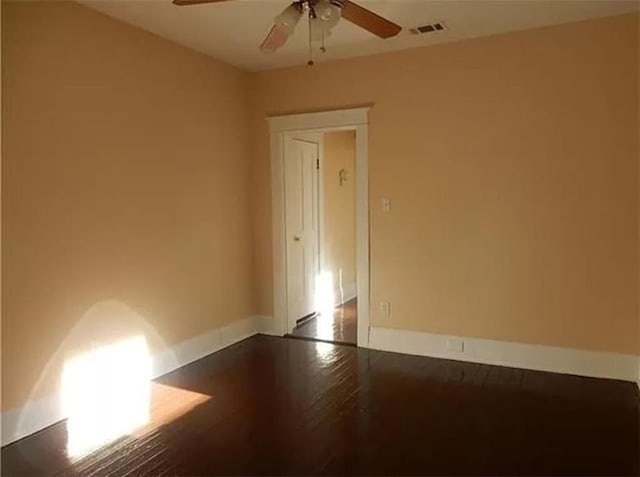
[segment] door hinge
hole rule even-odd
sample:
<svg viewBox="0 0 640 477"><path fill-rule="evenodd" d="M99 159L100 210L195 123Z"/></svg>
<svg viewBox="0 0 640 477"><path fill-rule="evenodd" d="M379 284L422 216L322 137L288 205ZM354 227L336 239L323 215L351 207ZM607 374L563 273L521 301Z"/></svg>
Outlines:
<svg viewBox="0 0 640 477"><path fill-rule="evenodd" d="M316 165L318 171L320 168L319 158L316 159Z"/></svg>

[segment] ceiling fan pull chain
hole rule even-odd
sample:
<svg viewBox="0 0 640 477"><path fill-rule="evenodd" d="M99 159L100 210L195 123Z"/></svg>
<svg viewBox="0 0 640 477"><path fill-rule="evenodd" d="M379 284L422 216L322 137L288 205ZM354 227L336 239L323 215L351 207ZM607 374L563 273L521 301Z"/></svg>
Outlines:
<svg viewBox="0 0 640 477"><path fill-rule="evenodd" d="M312 29L311 31L312 25L313 10L310 6L309 10L308 23L308 54L309 56L307 64L309 66L313 66L314 62L312 56L313 52L312 43Z"/></svg>

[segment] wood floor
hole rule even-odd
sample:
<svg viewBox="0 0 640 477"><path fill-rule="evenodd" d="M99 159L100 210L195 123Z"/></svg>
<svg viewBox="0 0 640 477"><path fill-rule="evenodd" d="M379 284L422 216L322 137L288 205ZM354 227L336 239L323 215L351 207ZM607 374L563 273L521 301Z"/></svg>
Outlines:
<svg viewBox="0 0 640 477"><path fill-rule="evenodd" d="M357 344L357 300L355 298L336 308L335 309L332 316L319 315L308 320L295 328L291 334L292 337L318 340L346 344Z"/></svg>
<svg viewBox="0 0 640 477"><path fill-rule="evenodd" d="M156 394L152 406L152 422L146 428L80 460L70 461L65 455L66 431L63 423L2 449L3 475L266 475L322 474L421 475L638 475L640 468L640 424L639 397L635 384L411 356L317 342L262 336L255 336L159 379L156 384L167 393Z"/></svg>

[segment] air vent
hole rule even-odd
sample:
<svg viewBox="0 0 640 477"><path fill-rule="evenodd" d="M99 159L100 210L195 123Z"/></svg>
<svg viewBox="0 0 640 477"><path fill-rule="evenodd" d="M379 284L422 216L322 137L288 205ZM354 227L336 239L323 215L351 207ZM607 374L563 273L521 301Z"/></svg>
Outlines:
<svg viewBox="0 0 640 477"><path fill-rule="evenodd" d="M442 22L432 23L409 29L412 34L422 34L429 33L438 32L446 30L446 26Z"/></svg>

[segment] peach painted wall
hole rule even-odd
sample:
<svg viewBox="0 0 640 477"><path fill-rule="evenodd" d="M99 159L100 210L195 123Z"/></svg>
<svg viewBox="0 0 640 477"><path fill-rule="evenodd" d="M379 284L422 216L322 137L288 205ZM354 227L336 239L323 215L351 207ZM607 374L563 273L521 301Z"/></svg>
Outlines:
<svg viewBox="0 0 640 477"><path fill-rule="evenodd" d="M2 319L2 410L55 391L63 358L87 347L92 339L110 340L143 333L155 351L254 313L272 314L271 229L269 151L265 115L376 103L369 116L373 325L625 353L640 352L639 293L640 247L638 112L638 15L627 15L364 58L250 75L72 3L2 2ZM387 323L374 312L380 301L393 301L393 320ZM391 197L392 213L383 216L378 206L382 197Z"/></svg>
<svg viewBox="0 0 640 477"><path fill-rule="evenodd" d="M623 353L639 353L638 292L638 83L638 15L632 14L349 60L265 72L252 76L253 132L252 174L255 272L260 285L255 296L261 314L272 314L272 288L269 141L265 115L332 109L373 103L369 125L372 326ZM380 301L393 302L393 318L388 322L376 312ZM383 214L379 206L383 197L391 198L391 213Z"/></svg>
<svg viewBox="0 0 640 477"><path fill-rule="evenodd" d="M356 277L356 253L355 168L356 148L354 131L337 131L325 133L323 138L324 166L321 172L323 176L324 229L322 233L323 245L323 259L322 270L331 272L334 282L334 292L337 300L341 299L343 293L348 294L355 289ZM340 185L339 175L342 168L347 172L347 180Z"/></svg>
<svg viewBox="0 0 640 477"><path fill-rule="evenodd" d="M252 314L248 133L248 74L70 2L2 2L2 95L3 99L2 242L3 289L2 404L5 410L56 391L63 359L90 345L90 340L109 341L124 336L146 334L153 352Z"/></svg>

